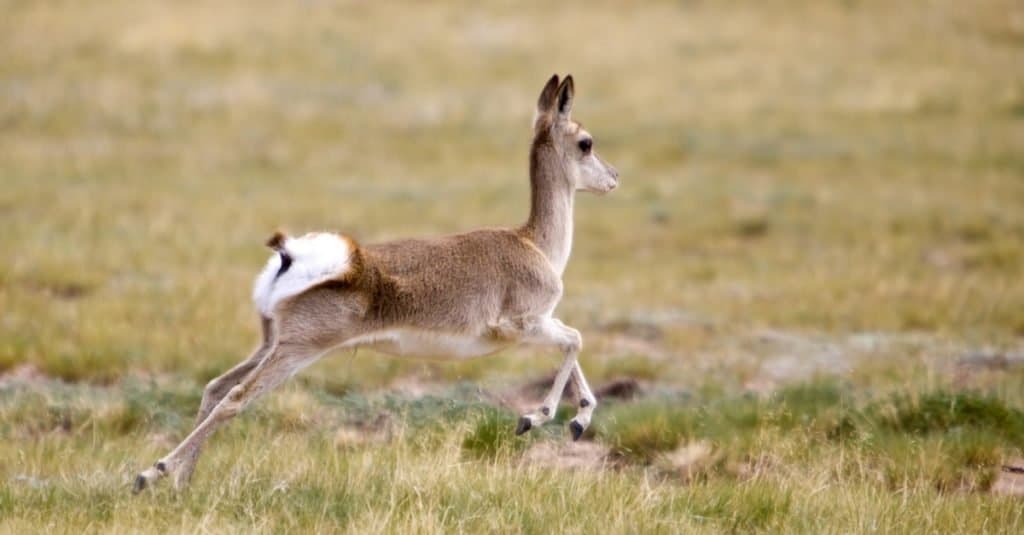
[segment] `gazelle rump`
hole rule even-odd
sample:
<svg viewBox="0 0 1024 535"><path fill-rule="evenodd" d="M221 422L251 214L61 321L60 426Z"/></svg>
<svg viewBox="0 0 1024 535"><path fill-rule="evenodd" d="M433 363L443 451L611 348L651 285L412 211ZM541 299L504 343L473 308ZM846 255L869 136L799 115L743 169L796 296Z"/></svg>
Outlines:
<svg viewBox="0 0 1024 535"><path fill-rule="evenodd" d="M170 474L178 488L188 483L204 442L214 431L258 397L277 386L332 348L368 347L399 356L465 358L489 354L518 344L558 349L564 356L550 391L536 410L520 417L516 432L521 434L552 419L567 382L572 379L579 395L579 410L569 425L575 441L589 424L596 402L577 361L582 344L580 333L552 316L564 290L561 278L571 252L573 232L573 198L576 191L609 192L617 186L618 172L596 155L591 135L571 118L575 87L571 75L562 80L556 75L550 78L538 98L530 156L531 211L525 224L517 228L479 230L444 237L401 240L362 246L344 235L316 232L295 238L276 233L266 244L276 251L257 278L252 294L261 318L262 343L248 358L207 384L194 429L174 450L136 477L135 490Z"/></svg>

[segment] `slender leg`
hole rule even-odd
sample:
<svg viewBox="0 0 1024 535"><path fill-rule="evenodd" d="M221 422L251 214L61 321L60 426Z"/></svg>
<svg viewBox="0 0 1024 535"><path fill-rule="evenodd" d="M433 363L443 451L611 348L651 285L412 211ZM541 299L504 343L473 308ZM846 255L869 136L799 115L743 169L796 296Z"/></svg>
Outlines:
<svg viewBox="0 0 1024 535"><path fill-rule="evenodd" d="M241 382L251 371L257 367L272 347L273 341L273 328L271 320L265 317L261 317L262 337L261 345L247 358L223 374L212 380L206 385L200 407L195 422L196 427L202 423L232 388ZM182 461L176 476L177 480L187 483L191 479L200 451L198 447L190 452L189 456Z"/></svg>
<svg viewBox="0 0 1024 535"><path fill-rule="evenodd" d="M320 350L306 345L296 345L280 341L246 378L230 389L227 394L213 409L207 417L170 453L155 463L154 466L144 471L136 478L135 491L141 491L149 484L174 473L176 487L184 486L188 481L180 477L182 464L196 455L209 436L218 428L236 415L255 399L276 387L304 367L312 363L320 354Z"/></svg>
<svg viewBox="0 0 1024 535"><path fill-rule="evenodd" d="M579 362L576 361L572 370L571 377L579 396L579 409L576 415L570 423L570 428L574 441L579 439L585 429L589 426L593 412L597 404L596 399L591 390L584 376Z"/></svg>
<svg viewBox="0 0 1024 535"><path fill-rule="evenodd" d="M523 342L544 346L556 346L563 352L565 358L555 378L551 389L538 410L520 417L515 434L522 434L537 426L547 422L554 418L558 403L564 391L567 382L574 367L579 352L582 346L582 340L579 332L575 329L564 325L561 321L551 318L541 318L526 325L523 335Z"/></svg>
<svg viewBox="0 0 1024 535"><path fill-rule="evenodd" d="M261 345L247 358L223 374L212 380L206 385L201 405L196 418L195 425L202 423L213 409L223 398L231 388L238 384L261 362L272 346L273 329L272 322L269 318L261 317L262 337Z"/></svg>

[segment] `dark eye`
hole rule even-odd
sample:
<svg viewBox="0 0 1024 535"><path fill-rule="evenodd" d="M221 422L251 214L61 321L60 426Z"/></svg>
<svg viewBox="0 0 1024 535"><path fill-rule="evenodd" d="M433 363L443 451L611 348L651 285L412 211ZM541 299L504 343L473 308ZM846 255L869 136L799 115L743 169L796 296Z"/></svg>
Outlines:
<svg viewBox="0 0 1024 535"><path fill-rule="evenodd" d="M584 138L577 143L581 151L585 153L589 153L591 149L594 141L590 138Z"/></svg>

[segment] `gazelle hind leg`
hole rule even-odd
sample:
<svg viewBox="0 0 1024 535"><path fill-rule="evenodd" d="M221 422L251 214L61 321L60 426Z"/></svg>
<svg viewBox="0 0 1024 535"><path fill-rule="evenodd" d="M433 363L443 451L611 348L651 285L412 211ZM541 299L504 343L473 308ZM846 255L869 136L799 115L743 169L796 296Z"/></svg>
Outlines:
<svg viewBox="0 0 1024 535"><path fill-rule="evenodd" d="M273 329L272 320L261 316L262 339L261 344L250 356L226 372L207 383L196 419L195 425L201 424L232 387L240 383L263 359L273 346Z"/></svg>
<svg viewBox="0 0 1024 535"><path fill-rule="evenodd" d="M226 372L212 380L206 385L194 425L200 425L234 386L238 384L254 369L259 365L272 348L273 342L273 329L272 320L261 316L262 338L261 344L250 356ZM177 474L177 479L186 482L190 479L195 467L200 452L198 448L191 451L190 455L182 461Z"/></svg>
<svg viewBox="0 0 1024 535"><path fill-rule="evenodd" d="M300 370L315 361L323 350L305 345L296 345L280 341L246 378L231 388L205 419L171 452L136 477L134 492L140 492L148 485L166 476L174 475L175 486L179 488L188 483L187 474L181 470L185 463L194 462L204 443L215 430L235 416L254 400L276 387Z"/></svg>
<svg viewBox="0 0 1024 535"><path fill-rule="evenodd" d="M579 409L576 415L571 421L569 425L572 436L574 441L578 440L590 423L593 412L597 404L596 399L591 390L583 374L580 364L577 360L574 364L571 374L572 379L579 398Z"/></svg>
<svg viewBox="0 0 1024 535"><path fill-rule="evenodd" d="M557 319L547 317L534 320L525 324L522 338L523 342L540 346L554 346L559 348L565 356L564 360L554 379L551 390L542 403L538 410L521 416L517 425L516 434L521 435L536 426L542 425L555 417L556 410L576 361L579 352L582 346L582 341L579 331L565 325Z"/></svg>

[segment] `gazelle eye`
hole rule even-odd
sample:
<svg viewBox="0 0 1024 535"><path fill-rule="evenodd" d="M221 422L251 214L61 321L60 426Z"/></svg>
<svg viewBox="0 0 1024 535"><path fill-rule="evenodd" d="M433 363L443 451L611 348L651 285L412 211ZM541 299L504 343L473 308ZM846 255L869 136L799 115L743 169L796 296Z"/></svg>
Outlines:
<svg viewBox="0 0 1024 535"><path fill-rule="evenodd" d="M592 138L584 138L577 143L581 151L585 153L589 153L592 148L593 142Z"/></svg>

